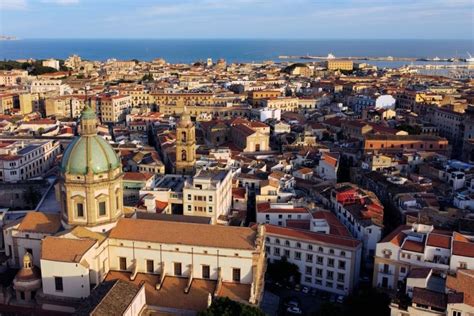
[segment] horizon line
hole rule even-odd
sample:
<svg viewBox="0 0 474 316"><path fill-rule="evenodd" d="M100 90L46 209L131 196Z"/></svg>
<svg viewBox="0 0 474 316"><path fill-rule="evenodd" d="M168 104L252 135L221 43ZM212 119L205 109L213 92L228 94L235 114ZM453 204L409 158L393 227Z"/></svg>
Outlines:
<svg viewBox="0 0 474 316"><path fill-rule="evenodd" d="M199 38L185 37L30 37L18 37L11 35L2 35L5 36L10 36L16 38L12 40L2 40L2 42L6 41L25 40L316 40L314 41L321 40L347 40L351 41L356 40L412 40L423 41L427 40L460 41L472 41L474 46L474 40L471 38L340 38L336 37L332 38L312 38L306 37L296 38L280 37L282 38L274 37L203 37Z"/></svg>

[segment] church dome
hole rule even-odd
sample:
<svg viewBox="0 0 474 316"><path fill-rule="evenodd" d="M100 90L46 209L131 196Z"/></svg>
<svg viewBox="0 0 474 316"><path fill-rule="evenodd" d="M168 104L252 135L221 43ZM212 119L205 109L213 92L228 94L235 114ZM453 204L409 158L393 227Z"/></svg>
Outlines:
<svg viewBox="0 0 474 316"><path fill-rule="evenodd" d="M111 145L101 137L96 134L96 115L92 109L86 107L81 116L81 136L75 138L64 152L61 163L61 172L76 175L85 175L90 171L94 174L106 172L115 169L120 166L120 161L117 155Z"/></svg>

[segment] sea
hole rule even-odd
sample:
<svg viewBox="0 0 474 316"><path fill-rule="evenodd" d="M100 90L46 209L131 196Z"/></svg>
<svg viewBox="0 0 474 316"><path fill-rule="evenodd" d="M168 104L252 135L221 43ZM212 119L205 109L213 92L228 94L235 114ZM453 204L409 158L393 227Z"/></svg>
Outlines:
<svg viewBox="0 0 474 316"><path fill-rule="evenodd" d="M32 58L37 59L55 58L64 59L73 54L77 54L84 59L104 61L111 58L123 60L137 59L147 61L157 58L162 58L171 63L190 63L198 61L204 61L208 58L215 60L222 58L229 62L260 62L269 60L278 61L297 61L297 59L279 59L279 56L326 56L331 53L337 57L357 56L384 57L390 56L399 57L432 58L468 58L467 52L474 53L474 40L431 40L405 39L395 40L316 39L21 39L0 41L0 60ZM370 65L398 67L409 63L406 61L368 61ZM305 59L301 61L311 61Z"/></svg>

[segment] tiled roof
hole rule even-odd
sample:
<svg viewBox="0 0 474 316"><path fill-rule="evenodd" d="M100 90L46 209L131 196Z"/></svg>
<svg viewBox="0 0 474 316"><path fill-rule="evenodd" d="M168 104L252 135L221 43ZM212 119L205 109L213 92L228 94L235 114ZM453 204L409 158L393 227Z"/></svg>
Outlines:
<svg viewBox="0 0 474 316"><path fill-rule="evenodd" d="M26 232L33 232L51 234L55 234L60 230L61 226L60 215L58 214L48 214L41 212L30 212L23 218L18 228L18 230Z"/></svg>
<svg viewBox="0 0 474 316"><path fill-rule="evenodd" d="M428 289L415 287L413 290L413 297L412 302L417 304L429 306L438 308L443 310L446 309L447 303L447 298L445 294L429 290Z"/></svg>
<svg viewBox="0 0 474 316"><path fill-rule="evenodd" d="M268 234L283 236L296 239L305 240L311 242L320 242L342 246L356 248L360 243L360 241L350 237L335 236L335 235L320 233L302 230L297 229L287 228L266 224L265 226L267 235Z"/></svg>
<svg viewBox="0 0 474 316"><path fill-rule="evenodd" d="M132 219L120 219L115 227L111 231L110 238L118 239L143 241L174 244L193 245L207 247L224 248L253 250L255 247L256 231L250 228L244 227L235 227L212 225L207 225L154 220Z"/></svg>
<svg viewBox="0 0 474 316"><path fill-rule="evenodd" d="M152 173L132 172L125 172L124 175L123 180L126 181L146 181L153 177L153 175Z"/></svg>
<svg viewBox="0 0 474 316"><path fill-rule="evenodd" d="M80 262L83 256L96 242L96 240L88 239L75 239L52 237L46 237L42 242L42 255L41 259L54 261L69 262L73 262L77 263Z"/></svg>
<svg viewBox="0 0 474 316"><path fill-rule="evenodd" d="M406 239L404 243L403 244L402 249L405 250L414 252L423 253L424 251L424 243Z"/></svg>
<svg viewBox="0 0 474 316"><path fill-rule="evenodd" d="M452 254L461 256L474 258L474 243L472 242L453 241L453 245Z"/></svg>
<svg viewBox="0 0 474 316"><path fill-rule="evenodd" d="M427 245L429 246L441 248L450 249L451 247L451 237L449 236L432 233L430 233L427 240Z"/></svg>
<svg viewBox="0 0 474 316"><path fill-rule="evenodd" d="M270 203L266 202L262 202L264 203L259 203L257 206L257 211L260 213L300 213L304 214L309 212L308 211L307 209L303 207L291 207L291 205L287 208L276 207L272 208Z"/></svg>

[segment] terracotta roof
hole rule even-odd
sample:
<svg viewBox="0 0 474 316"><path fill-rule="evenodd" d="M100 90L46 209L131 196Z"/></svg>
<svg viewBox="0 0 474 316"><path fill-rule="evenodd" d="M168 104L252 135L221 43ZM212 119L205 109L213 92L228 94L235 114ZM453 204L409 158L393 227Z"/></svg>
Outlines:
<svg viewBox="0 0 474 316"><path fill-rule="evenodd" d="M266 224L265 226L267 235L268 234L283 236L296 239L305 240L312 242L320 242L342 246L356 248L361 242L351 237L336 236L334 235L314 232L296 229L288 228Z"/></svg>
<svg viewBox="0 0 474 316"><path fill-rule="evenodd" d="M453 241L453 245L452 254L467 257L473 257L474 259L474 243L472 242Z"/></svg>
<svg viewBox="0 0 474 316"><path fill-rule="evenodd" d="M193 245L206 247L225 248L251 250L255 249L256 231L250 228L244 227L237 227L197 224L154 220L132 219L120 219L115 227L111 231L109 238L175 244Z"/></svg>
<svg viewBox="0 0 474 316"><path fill-rule="evenodd" d="M55 234L60 230L61 226L60 215L58 214L48 214L41 212L30 212L22 219L20 224L18 230L26 232L35 232L40 233Z"/></svg>
<svg viewBox="0 0 474 316"><path fill-rule="evenodd" d="M284 208L278 207L272 208L270 203L266 202L261 203L257 204L257 211L260 213L304 213L302 214L308 213L308 209L307 209L303 207L291 207L291 205L290 204L288 208Z"/></svg>
<svg viewBox="0 0 474 316"><path fill-rule="evenodd" d="M251 286L250 284L246 284L227 282L222 282L222 284L218 293L217 292L217 296L223 297L227 297L235 301L244 301L248 302L250 298L250 294Z"/></svg>
<svg viewBox="0 0 474 316"><path fill-rule="evenodd" d="M339 220L334 213L333 213L329 211L317 211L312 214L312 218L319 219L325 219L328 224L330 227L330 234L348 237L352 236L348 230Z"/></svg>
<svg viewBox="0 0 474 316"><path fill-rule="evenodd" d="M42 240L42 259L46 260L66 262L73 262L77 263L80 262L83 256L97 241L90 239L74 239L54 237L49 236Z"/></svg>
<svg viewBox="0 0 474 316"><path fill-rule="evenodd" d="M429 246L441 248L450 249L451 247L451 237L449 236L432 233L430 233L427 240L427 245Z"/></svg>
<svg viewBox="0 0 474 316"><path fill-rule="evenodd" d="M155 286L160 282L160 276L150 274L138 273L133 283L137 285L145 281L145 293L147 305L194 311L201 311L207 308L208 297L209 293L213 294L216 288L217 282L213 280L204 280L194 278L189 293L184 293L188 280L187 278L174 277L170 276L165 277L162 286L160 290L156 290ZM109 271L105 280L112 280L116 279L130 281L131 272Z"/></svg>
<svg viewBox="0 0 474 316"><path fill-rule="evenodd" d="M458 269L455 275L448 274L446 280L446 288L447 288L458 293L464 293L463 302L473 307L474 307L474 293L472 290L474 287L474 270Z"/></svg>
<svg viewBox="0 0 474 316"><path fill-rule="evenodd" d="M146 181L153 177L153 175L152 173L132 172L125 172L124 175L123 180L126 181Z"/></svg>
<svg viewBox="0 0 474 316"><path fill-rule="evenodd" d="M239 188L232 188L232 196L235 198L244 199L246 194L246 189L242 187L237 187Z"/></svg>
<svg viewBox="0 0 474 316"><path fill-rule="evenodd" d="M424 251L424 244L421 242L414 241L412 240L406 239L404 243L403 244L402 249L405 250L414 252L423 253Z"/></svg>
<svg viewBox="0 0 474 316"><path fill-rule="evenodd" d="M417 304L429 306L438 308L443 310L446 309L447 303L447 298L445 294L429 290L428 289L415 287L413 290L413 295L412 302Z"/></svg>
<svg viewBox="0 0 474 316"><path fill-rule="evenodd" d="M407 230L411 228L409 225L403 225L399 226L393 231L380 241L380 243L390 242L395 245L400 246L401 246L407 234L403 233L403 230Z"/></svg>

